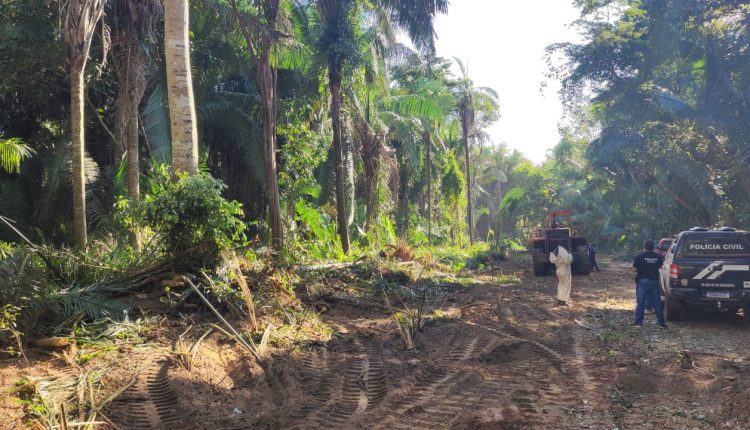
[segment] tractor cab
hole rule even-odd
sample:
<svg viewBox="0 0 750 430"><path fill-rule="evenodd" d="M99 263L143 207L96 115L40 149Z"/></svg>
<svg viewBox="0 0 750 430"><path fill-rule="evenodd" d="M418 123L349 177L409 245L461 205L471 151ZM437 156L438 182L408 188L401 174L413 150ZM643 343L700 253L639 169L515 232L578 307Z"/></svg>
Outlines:
<svg viewBox="0 0 750 430"><path fill-rule="evenodd" d="M566 228L570 231L572 231L572 220L571 222L572 211L568 210L559 210L555 211L549 211L547 218L547 226L551 229Z"/></svg>
<svg viewBox="0 0 750 430"><path fill-rule="evenodd" d="M588 275L591 269L588 257L588 250L586 237L576 237L572 225L572 210L552 210L547 213L546 226L535 229L529 241L529 249L532 254L535 275L542 276L552 272L553 267L549 261L548 254L559 246L563 246L574 256L573 273L578 274Z"/></svg>

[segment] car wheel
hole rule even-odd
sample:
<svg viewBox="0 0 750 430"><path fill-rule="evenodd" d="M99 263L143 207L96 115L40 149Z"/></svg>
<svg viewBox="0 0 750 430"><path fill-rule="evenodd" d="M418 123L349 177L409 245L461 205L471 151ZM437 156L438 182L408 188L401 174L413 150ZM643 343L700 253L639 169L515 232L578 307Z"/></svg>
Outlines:
<svg viewBox="0 0 750 430"><path fill-rule="evenodd" d="M743 309L743 322L746 326L750 326L750 308L746 308L748 307L744 308Z"/></svg>
<svg viewBox="0 0 750 430"><path fill-rule="evenodd" d="M681 313L679 309L669 304L668 300L665 300L664 307L665 320L670 321L679 321L681 318Z"/></svg>

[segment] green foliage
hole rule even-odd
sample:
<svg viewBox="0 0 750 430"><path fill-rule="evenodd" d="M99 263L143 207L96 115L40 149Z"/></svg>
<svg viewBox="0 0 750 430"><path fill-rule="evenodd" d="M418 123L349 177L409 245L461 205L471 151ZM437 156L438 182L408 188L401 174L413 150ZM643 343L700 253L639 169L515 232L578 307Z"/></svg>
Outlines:
<svg viewBox="0 0 750 430"><path fill-rule="evenodd" d="M315 171L326 161L329 145L327 137L310 128L310 124L303 119L309 114L309 108L297 110L291 109L285 113L288 123L277 128L277 134L283 138L284 143L280 153L282 162L279 168L279 186L290 205L306 194L317 199L320 195L320 184L316 182Z"/></svg>
<svg viewBox="0 0 750 430"><path fill-rule="evenodd" d="M440 191L443 198L450 206L458 208L466 203L461 201L466 184L466 180L453 152L451 151L445 157Z"/></svg>
<svg viewBox="0 0 750 430"><path fill-rule="evenodd" d="M318 9L323 26L317 45L321 56L326 59L326 63L338 73L344 72L351 73L362 60L362 40L359 33L359 2L355 0L318 0Z"/></svg>
<svg viewBox="0 0 750 430"><path fill-rule="evenodd" d="M235 247L245 240L244 232L247 228L241 218L243 214L241 206L238 202L225 200L221 195L226 186L206 173L199 173L189 176L181 173L173 182L168 166L163 165L153 168L147 194L134 205L135 223L152 230L159 234L167 251L172 255L194 256L202 264L209 265L217 263L221 251Z"/></svg>
<svg viewBox="0 0 750 430"><path fill-rule="evenodd" d="M29 157L34 153L33 149L26 145L18 138L4 139L0 138L0 167L9 173L20 173L21 162L25 159Z"/></svg>
<svg viewBox="0 0 750 430"><path fill-rule="evenodd" d="M520 283L522 281L521 280L517 275L513 274L503 274L499 275L496 281L499 284L503 285Z"/></svg>
<svg viewBox="0 0 750 430"><path fill-rule="evenodd" d="M0 260L3 260L10 256L11 253L13 249L13 244L1 241L0 242Z"/></svg>
<svg viewBox="0 0 750 430"><path fill-rule="evenodd" d="M750 23L743 19L726 19L727 16L746 16L747 10L743 2L686 0L678 2L625 1L613 10L607 2L579 2L583 12L576 24L585 37L582 43L551 45L549 53L563 53L569 61L551 73L563 80L563 95L573 120L562 141L553 151L548 167L553 174L566 180L557 189L559 200L574 207L593 234L602 239L605 246L620 254L632 252L645 237L654 239L681 231L693 225L707 226L729 224L741 227L750 222L747 196L750 191L750 148L747 137L750 133L750 112L746 108L750 95L747 90L750 80L749 53L736 34L747 34ZM593 95L590 104L584 101Z"/></svg>
<svg viewBox="0 0 750 430"><path fill-rule="evenodd" d="M344 255L336 229L335 221L329 215L319 211L313 207L306 203L304 199L298 199L295 209L297 214L298 228L299 251L316 259L330 259L339 260L343 259Z"/></svg>
<svg viewBox="0 0 750 430"><path fill-rule="evenodd" d="M466 247L450 246L440 247L435 250L433 256L437 261L448 266L452 272L459 272L464 269L480 269L483 265L483 261L491 252L490 247L487 243L481 242L477 242L472 245Z"/></svg>
<svg viewBox="0 0 750 430"><path fill-rule="evenodd" d="M509 213L513 213L521 204L526 194L524 188L518 187L514 187L507 192L502 199L500 205L500 209L505 211Z"/></svg>
<svg viewBox="0 0 750 430"><path fill-rule="evenodd" d="M154 265L157 257L147 250L136 257L129 246L107 242L95 241L86 252L64 248L59 249L49 246L17 245L8 256L0 261L0 301L11 304L20 309L19 320L25 329L34 328L35 332L46 333L67 329L67 324L82 320L93 321L107 316L115 320L123 318L128 307L116 297L140 285L149 278L158 265Z"/></svg>
<svg viewBox="0 0 750 430"><path fill-rule="evenodd" d="M19 330L17 322L18 317L21 311L21 308L9 303L0 308L0 352L4 352L13 355L22 353L21 342L22 332ZM6 347L12 339L16 345Z"/></svg>

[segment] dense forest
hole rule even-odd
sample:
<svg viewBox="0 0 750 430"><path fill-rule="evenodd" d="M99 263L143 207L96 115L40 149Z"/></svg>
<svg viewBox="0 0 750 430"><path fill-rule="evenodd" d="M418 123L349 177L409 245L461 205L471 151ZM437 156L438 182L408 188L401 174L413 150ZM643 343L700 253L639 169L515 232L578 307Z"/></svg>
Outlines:
<svg viewBox="0 0 750 430"><path fill-rule="evenodd" d="M543 221L548 208L572 208L577 228L609 250L630 253L643 237L658 238L693 225L747 225L750 179L747 42L750 35L746 4L732 1L700 2L578 1L583 43L549 45L550 79L561 79L568 114L561 124L562 137L540 166L491 139L486 130L505 110L493 89L476 87L460 60L435 56L433 19L448 8L446 1L191 1L129 0L61 3L37 0L4 2L0 10L1 84L0 122L0 213L5 223L0 231L4 257L25 243L100 254L105 249L175 253L211 240L213 248L274 249L289 261L341 258L398 241L415 245L466 245L479 239L502 249L522 248L530 230Z"/></svg>
<svg viewBox="0 0 750 430"><path fill-rule="evenodd" d="M137 201L152 201L161 166L174 162L221 181L222 197L241 203L246 237L299 257L298 251L314 250L323 258L347 253L352 243L363 248L375 242L402 240L418 245L506 239L522 242L550 207L573 208L580 229L613 249L631 249L641 236L658 237L692 225L747 224L748 173L746 60L743 45L749 36L743 2L580 2L581 18L576 24L586 36L584 44L550 45L548 55L566 60L550 71L550 78L562 79L568 115L562 125L563 137L542 165L534 165L517 152L491 141L485 130L503 112L493 89L476 87L459 60L434 56L432 19L448 9L446 2L362 4L355 2L247 2L197 1L181 12L190 16L189 38L190 52L165 53L167 13L159 1L82 2L80 11L49 1L13 1L2 4L2 153L0 212L36 243L86 245L86 237L134 238L135 228L124 225L125 209ZM180 114L182 127L169 120L179 84L191 84L193 107ZM172 55L189 55L190 80L170 82ZM12 229L2 228L2 239L9 243L20 241ZM329 244L309 248L306 242Z"/></svg>
<svg viewBox="0 0 750 430"><path fill-rule="evenodd" d="M7 0L0 3L0 305L0 346L14 345L24 335L50 335L84 322L121 315L127 304L115 299L185 275L234 288L242 266L260 261L273 268L352 261L389 249L416 249L440 255L481 250L499 255L523 251L530 234L554 208L572 209L575 228L604 252L629 257L645 238L659 239L697 225L748 227L750 217L750 6L738 0L575 0L581 42L549 45L547 79L560 81L566 114L559 124L561 141L551 143L545 162L535 163L489 134L488 129L508 110L495 90L476 85L462 59L436 55L434 18L449 11L449 0Z"/></svg>

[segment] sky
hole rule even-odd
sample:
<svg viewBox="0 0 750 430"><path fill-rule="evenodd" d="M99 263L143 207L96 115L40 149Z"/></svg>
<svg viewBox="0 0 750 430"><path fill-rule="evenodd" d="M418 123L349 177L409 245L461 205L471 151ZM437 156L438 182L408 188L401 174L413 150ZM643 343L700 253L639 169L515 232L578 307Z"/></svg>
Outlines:
<svg viewBox="0 0 750 430"><path fill-rule="evenodd" d="M542 162L548 150L560 140L558 125L564 112L558 95L559 82L546 79L545 47L551 43L580 40L576 31L568 26L578 17L578 10L573 7L571 0L451 0L448 14L439 16L436 21L437 40L436 45L437 55L446 58L457 57L467 64L469 73L476 86L485 86L493 88L499 93L501 118L489 131L490 137L495 144L503 143L524 153L526 157L537 163ZM543 81L547 82L546 89L540 90Z"/></svg>

